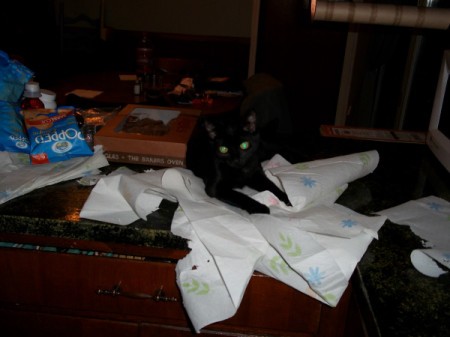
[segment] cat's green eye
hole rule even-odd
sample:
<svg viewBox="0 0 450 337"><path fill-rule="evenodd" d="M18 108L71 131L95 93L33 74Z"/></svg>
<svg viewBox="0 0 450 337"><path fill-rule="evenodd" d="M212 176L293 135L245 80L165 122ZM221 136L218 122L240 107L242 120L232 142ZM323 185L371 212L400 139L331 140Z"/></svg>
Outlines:
<svg viewBox="0 0 450 337"><path fill-rule="evenodd" d="M228 152L228 148L225 146L220 146L218 149L221 154L227 154Z"/></svg>
<svg viewBox="0 0 450 337"><path fill-rule="evenodd" d="M242 150L246 150L249 149L250 145L251 144L247 141L244 142L243 141L240 145L240 147Z"/></svg>

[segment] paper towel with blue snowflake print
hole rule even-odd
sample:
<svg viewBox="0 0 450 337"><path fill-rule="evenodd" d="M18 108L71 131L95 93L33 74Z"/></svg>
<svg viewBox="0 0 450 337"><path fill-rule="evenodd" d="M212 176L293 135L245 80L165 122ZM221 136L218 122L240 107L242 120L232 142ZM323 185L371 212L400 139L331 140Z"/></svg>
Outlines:
<svg viewBox="0 0 450 337"><path fill-rule="evenodd" d="M382 216L368 217L334 203L345 190L348 183L373 171L378 163L378 152L373 151L306 163L291 165L278 156L266 164L267 174L286 190L294 207L287 207L268 192L256 193L251 196L270 207L271 215L254 214L250 215L222 204L198 193L185 194L185 198L178 198L181 208L176 218L184 224L174 224L171 231L190 240L192 251L186 258L180 261L177 267L178 283L182 292L185 307L197 331L208 324L231 317L236 312L253 271L258 271L275 278L316 299L331 306L337 305L357 264L386 218ZM195 177L184 176L184 186L194 186ZM192 203L192 198L196 199L196 207Z"/></svg>
<svg viewBox="0 0 450 337"><path fill-rule="evenodd" d="M96 185L82 210L82 214L97 220L114 221L119 224L127 224L123 219L145 218L160 201L162 197L178 201L179 207L175 214L171 229L172 233L188 240L190 252L178 262L176 269L176 279L183 298L183 304L196 331L210 324L232 317L238 309L254 271L262 272L330 306L337 305L357 264L385 220L385 216L363 216L335 203L338 197L345 191L347 184L372 172L377 167L379 158L376 150L305 163L290 164L278 155L263 165L269 178L286 191L293 206L288 207L269 192L243 191L270 208L270 214L250 214L205 195L203 181L184 168L174 168L120 177L106 177ZM118 214L116 219L111 218L116 209L127 210Z"/></svg>

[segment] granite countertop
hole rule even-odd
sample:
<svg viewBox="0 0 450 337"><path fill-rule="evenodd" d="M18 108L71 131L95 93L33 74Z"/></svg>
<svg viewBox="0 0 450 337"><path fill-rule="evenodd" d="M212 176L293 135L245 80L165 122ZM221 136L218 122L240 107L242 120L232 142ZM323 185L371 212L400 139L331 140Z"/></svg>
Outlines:
<svg viewBox="0 0 450 337"><path fill-rule="evenodd" d="M141 220L125 226L117 225L80 218L79 214L93 187L81 185L75 180L60 183L33 191L25 195L10 201L0 206L0 232L5 233L25 234L51 237L125 244L160 248L187 249L187 241L170 233L171 220L177 204L164 200L161 205L160 210L151 214L147 221Z"/></svg>
<svg viewBox="0 0 450 337"><path fill-rule="evenodd" d="M450 276L444 275L439 278L430 278L419 273L411 264L409 255L413 249L422 248L421 239L414 235L408 226L394 224L387 221L379 232L379 239L372 242L358 266L354 275L354 288L361 296L361 302L370 318L372 329L381 336L447 336L450 329ZM80 185L75 181L69 181L40 189L0 205L0 233L27 234L39 236L119 243L140 246L180 249L187 249L187 241L170 233L170 223L176 204L164 201L160 211L152 214L147 221L141 220L127 226L113 225L79 218L79 213L92 188ZM337 202L363 214L372 215L376 212L415 199L430 195L450 200L450 176L433 157L425 145L411 144L393 144L331 139L321 139L315 159L376 149L380 155L380 162L375 172L352 183Z"/></svg>
<svg viewBox="0 0 450 337"><path fill-rule="evenodd" d="M403 336L443 337L449 335L450 321L450 272L437 278L431 278L420 273L411 265L410 254L414 249L422 248L421 241L407 226L399 226L388 221L379 232L379 240L373 241L365 255L360 262L357 270L358 284L366 294L368 302L375 315L375 324L380 336L398 337Z"/></svg>
<svg viewBox="0 0 450 337"><path fill-rule="evenodd" d="M374 336L403 337L440 337L449 336L450 326L450 272L433 279L418 272L411 263L410 254L414 249L423 248L422 239L414 234L408 226L396 224L388 220L379 231L379 239L372 242L359 264L354 275L354 285L361 298L366 311L371 315L371 331L375 332ZM411 200L433 195L450 201L450 175L437 161L425 145L401 144L397 145L365 143L365 147L374 145L380 154L380 163L375 172L353 183L337 202L368 215L395 206ZM348 147L357 146L349 142L342 142Z"/></svg>

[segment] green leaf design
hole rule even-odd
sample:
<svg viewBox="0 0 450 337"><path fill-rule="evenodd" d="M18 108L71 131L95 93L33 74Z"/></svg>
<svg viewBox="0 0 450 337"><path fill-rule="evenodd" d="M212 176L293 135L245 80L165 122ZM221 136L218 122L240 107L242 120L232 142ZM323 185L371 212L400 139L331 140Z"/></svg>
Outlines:
<svg viewBox="0 0 450 337"><path fill-rule="evenodd" d="M337 188L336 189L337 196L338 194L339 196L342 195L345 190L345 189L341 187L339 187Z"/></svg>
<svg viewBox="0 0 450 337"><path fill-rule="evenodd" d="M286 250L290 250L292 246L293 242L292 244L292 239L290 237L284 238L284 236L280 236L280 237L283 242L284 243L281 243L282 248L284 248Z"/></svg>
<svg viewBox="0 0 450 337"><path fill-rule="evenodd" d="M185 288L188 293L195 293L195 295L205 295L209 293L210 289L209 285L205 282L200 282L196 279L192 279L191 283L187 282L182 283L182 287Z"/></svg>
<svg viewBox="0 0 450 337"><path fill-rule="evenodd" d="M294 166L297 170L302 171L309 169L309 165L306 163L301 163L297 164Z"/></svg>
<svg viewBox="0 0 450 337"><path fill-rule="evenodd" d="M296 244L294 246L294 244L290 236L285 236L284 234L280 233L279 234L280 240L282 241L280 245L286 252L289 256L294 257L300 256L302 252L300 245Z"/></svg>
<svg viewBox="0 0 450 337"><path fill-rule="evenodd" d="M288 265L286 263L280 256L276 255L275 255L270 261L269 263L270 267L274 272L279 274L280 272L286 275L289 273L290 269Z"/></svg>
<svg viewBox="0 0 450 337"><path fill-rule="evenodd" d="M324 299L329 303L336 303L337 298L336 297L335 295L331 293L328 293L324 295Z"/></svg>
<svg viewBox="0 0 450 337"><path fill-rule="evenodd" d="M209 285L207 283L203 282L202 283L202 289L200 289L197 293L197 295L205 295L209 293L210 289Z"/></svg>
<svg viewBox="0 0 450 337"><path fill-rule="evenodd" d="M292 257L300 256L302 252L301 247L297 244L295 244L295 249L287 254Z"/></svg>
<svg viewBox="0 0 450 337"><path fill-rule="evenodd" d="M287 264L284 260L282 260L279 265L282 273L286 275L288 275L289 271L291 270Z"/></svg>
<svg viewBox="0 0 450 337"><path fill-rule="evenodd" d="M279 256L275 256L270 260L269 264L271 269L277 273L279 273L278 266L278 262L281 258Z"/></svg>
<svg viewBox="0 0 450 337"><path fill-rule="evenodd" d="M369 164L370 160L370 156L366 153L363 153L359 155L360 159L363 164L363 166L367 166Z"/></svg>
<svg viewBox="0 0 450 337"><path fill-rule="evenodd" d="M191 285L192 283L192 287L187 291L190 292L195 292L199 289L200 285L200 284L197 280L193 279Z"/></svg>

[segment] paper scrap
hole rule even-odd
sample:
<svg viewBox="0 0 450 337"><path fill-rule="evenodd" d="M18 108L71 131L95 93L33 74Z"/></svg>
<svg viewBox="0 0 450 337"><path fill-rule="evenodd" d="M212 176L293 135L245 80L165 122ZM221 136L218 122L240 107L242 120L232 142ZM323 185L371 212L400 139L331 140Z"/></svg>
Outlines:
<svg viewBox="0 0 450 337"><path fill-rule="evenodd" d="M412 264L418 271L427 276L433 277L437 277L448 272L439 266L438 262L444 265L448 268L450 267L450 251L445 252L432 249L417 249L412 251L410 256Z"/></svg>
<svg viewBox="0 0 450 337"><path fill-rule="evenodd" d="M100 174L99 168L110 165L103 153L103 148L96 145L93 156L83 157L77 157L61 162L37 165L14 163L14 155L7 152L0 152L0 161L3 165L0 165L0 204L25 194L42 187L55 184L59 182L75 179L88 175Z"/></svg>
<svg viewBox="0 0 450 337"><path fill-rule="evenodd" d="M426 246L429 247L450 250L450 202L435 196L430 196L423 198L409 201L400 205L378 212L376 214L385 215L393 222L400 225L409 225L412 231L421 238L426 241Z"/></svg>
<svg viewBox="0 0 450 337"><path fill-rule="evenodd" d="M436 261L450 269L450 202L441 198L434 196L430 196L414 200L412 200L397 206L378 212L378 214L386 216L393 222L400 225L408 225L415 234L425 241L423 244L425 249L420 249L414 250L411 254L411 262L416 269L423 274L432 277L437 277L447 271L441 269Z"/></svg>

